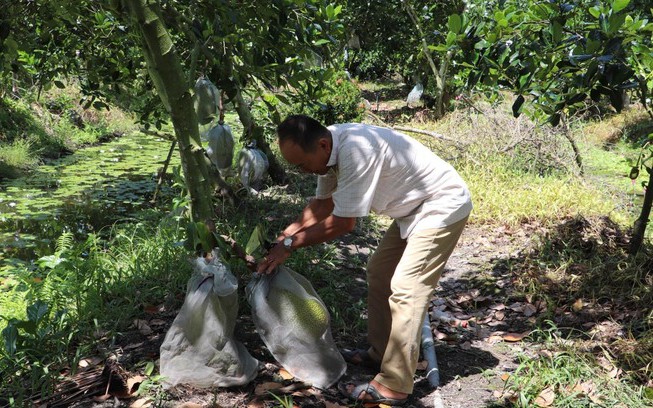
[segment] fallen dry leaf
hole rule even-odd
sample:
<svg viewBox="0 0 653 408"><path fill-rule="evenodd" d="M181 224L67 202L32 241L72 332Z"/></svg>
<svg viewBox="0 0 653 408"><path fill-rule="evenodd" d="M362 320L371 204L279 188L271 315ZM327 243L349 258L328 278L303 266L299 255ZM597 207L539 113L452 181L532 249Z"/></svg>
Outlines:
<svg viewBox="0 0 653 408"><path fill-rule="evenodd" d="M164 310L164 306L162 305L146 305L144 308L144 312L150 314L155 314Z"/></svg>
<svg viewBox="0 0 653 408"><path fill-rule="evenodd" d="M265 401L257 399L252 399L254 400L249 401L247 405L247 408L264 408L267 406L266 405Z"/></svg>
<svg viewBox="0 0 653 408"><path fill-rule="evenodd" d="M623 371L620 368L616 367L612 369L608 374L610 377L616 379L620 377Z"/></svg>
<svg viewBox="0 0 653 408"><path fill-rule="evenodd" d="M128 388L130 394L134 394L138 389L141 383L145 380L144 376L137 375L127 379L127 390Z"/></svg>
<svg viewBox="0 0 653 408"><path fill-rule="evenodd" d="M152 405L152 401L148 398L139 398L131 403L128 408L146 408L151 406ZM186 406L185 408L192 408L187 406ZM180 408L182 407L177 407Z"/></svg>
<svg viewBox="0 0 653 408"><path fill-rule="evenodd" d="M534 401L537 406L542 407L548 407L552 405L555 399L555 392L553 388L547 387L542 391Z"/></svg>
<svg viewBox="0 0 653 408"><path fill-rule="evenodd" d="M516 302L508 306L509 309L516 312L522 312L523 310L523 303L519 302Z"/></svg>
<svg viewBox="0 0 653 408"><path fill-rule="evenodd" d="M582 299L578 299L573 303L572 308L572 309L574 312L578 312L582 310L584 305Z"/></svg>
<svg viewBox="0 0 653 408"><path fill-rule="evenodd" d="M494 316L497 320L501 321L504 320L505 316L505 312L503 310L499 310L495 312Z"/></svg>
<svg viewBox="0 0 653 408"><path fill-rule="evenodd" d="M443 340L447 338L447 334L443 333L439 331L435 330L434 332L435 336L438 340Z"/></svg>
<svg viewBox="0 0 653 408"><path fill-rule="evenodd" d="M105 395L95 396L94 395L93 400L96 402L102 402L107 401L110 397L111 399L111 395L107 394L103 394Z"/></svg>
<svg viewBox="0 0 653 408"><path fill-rule="evenodd" d="M525 317L530 317L534 315L537 311L537 309L534 305L530 304L525 304L523 308L523 313Z"/></svg>
<svg viewBox="0 0 653 408"><path fill-rule="evenodd" d="M588 396L591 401L598 405L602 405L603 403L602 397L598 393L594 392L595 393L590 393Z"/></svg>
<svg viewBox="0 0 653 408"><path fill-rule="evenodd" d="M99 357L92 357L88 358L85 358L80 360L78 364L78 367L82 368L86 368L91 366L95 366L101 364L104 360Z"/></svg>
<svg viewBox="0 0 653 408"><path fill-rule="evenodd" d="M262 395L266 395L269 390L279 389L279 388L283 387L283 385L279 383L273 382L268 382L264 383L258 384L255 388L254 394L258 396Z"/></svg>
<svg viewBox="0 0 653 408"><path fill-rule="evenodd" d="M149 326L145 320L139 319L135 319L133 322L134 327L138 330L141 334L146 336L152 333L152 329Z"/></svg>
<svg viewBox="0 0 653 408"><path fill-rule="evenodd" d="M494 334L490 336L485 340L490 344L495 344L501 342L503 339L501 335L496 335Z"/></svg>
<svg viewBox="0 0 653 408"><path fill-rule="evenodd" d="M280 368L278 374L279 372L280 377L285 380L290 380L294 378L294 376L285 369L284 368Z"/></svg>
<svg viewBox="0 0 653 408"><path fill-rule="evenodd" d="M517 342L522 340L529 335L530 331L524 331L526 332L518 333L507 333L502 336L503 340L509 342Z"/></svg>
<svg viewBox="0 0 653 408"><path fill-rule="evenodd" d="M168 323L164 320L160 319L153 319L149 322L150 326L158 326L167 324Z"/></svg>
<svg viewBox="0 0 653 408"><path fill-rule="evenodd" d="M500 378L501 378L501 380L505 382L510 378L510 374L508 373L503 373Z"/></svg>

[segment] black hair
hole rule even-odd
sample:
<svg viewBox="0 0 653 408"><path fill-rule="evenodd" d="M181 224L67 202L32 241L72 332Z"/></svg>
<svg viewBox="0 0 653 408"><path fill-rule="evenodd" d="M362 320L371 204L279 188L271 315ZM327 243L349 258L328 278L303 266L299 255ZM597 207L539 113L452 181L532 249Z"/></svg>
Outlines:
<svg viewBox="0 0 653 408"><path fill-rule="evenodd" d="M326 138L331 140L331 134L327 128L318 121L313 118L306 115L297 114L288 116L285 120L280 123L277 128L277 135L280 142L289 140L301 147L304 152L313 152L317 146L317 141L321 138Z"/></svg>

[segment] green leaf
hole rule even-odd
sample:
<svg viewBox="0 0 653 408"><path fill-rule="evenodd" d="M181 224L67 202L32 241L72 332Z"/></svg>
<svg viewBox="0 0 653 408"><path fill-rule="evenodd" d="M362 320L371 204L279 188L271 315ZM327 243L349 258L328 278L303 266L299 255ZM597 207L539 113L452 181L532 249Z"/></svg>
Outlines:
<svg viewBox="0 0 653 408"><path fill-rule="evenodd" d="M519 116L521 112L521 108L525 100L524 96L523 95L519 95L516 99L512 106L512 111L515 118L519 117Z"/></svg>
<svg viewBox="0 0 653 408"><path fill-rule="evenodd" d="M245 252L249 255L256 257L264 255L265 249L265 243L263 231L262 230L263 228L260 224L255 227L250 236L245 248Z"/></svg>
<svg viewBox="0 0 653 408"><path fill-rule="evenodd" d="M27 313L28 319L32 322L39 322L44 316L48 314L49 308L47 304L41 300L37 300L35 303L27 307Z"/></svg>
<svg viewBox="0 0 653 408"><path fill-rule="evenodd" d="M632 180L634 180L638 178L639 174L639 168L635 166L633 167L632 167L630 172L629 174L629 178Z"/></svg>
<svg viewBox="0 0 653 408"><path fill-rule="evenodd" d="M601 10L596 6L589 8L589 12L593 17L598 18L601 14Z"/></svg>
<svg viewBox="0 0 653 408"><path fill-rule="evenodd" d="M614 13L617 13L625 8L629 5L630 1L631 0L615 0L612 4L612 8Z"/></svg>
<svg viewBox="0 0 653 408"><path fill-rule="evenodd" d="M562 37L563 28L561 24L557 21L553 21L551 24L551 32L553 40L555 43L559 43L561 41Z"/></svg>
<svg viewBox="0 0 653 408"><path fill-rule="evenodd" d="M446 42L447 46L451 46L455 44L456 43L457 35L453 32L449 32L447 35Z"/></svg>
<svg viewBox="0 0 653 408"><path fill-rule="evenodd" d="M645 398L650 399L648 400L653 400L653 387L646 387L643 393Z"/></svg>
<svg viewBox="0 0 653 408"><path fill-rule="evenodd" d="M620 14L614 14L610 16L608 23L608 28L609 26L608 32L612 34L616 33L623 25L625 21L626 15Z"/></svg>
<svg viewBox="0 0 653 408"><path fill-rule="evenodd" d="M487 48L490 44L488 41L482 40L478 42L474 45L475 50L476 49L482 49Z"/></svg>
<svg viewBox="0 0 653 408"><path fill-rule="evenodd" d="M155 366L154 362L148 361L144 370L144 374L149 377L153 373Z"/></svg>
<svg viewBox="0 0 653 408"><path fill-rule="evenodd" d="M459 34L462 27L462 23L460 15L456 14L453 14L449 16L448 21L448 27L450 31L456 34Z"/></svg>
<svg viewBox="0 0 653 408"><path fill-rule="evenodd" d="M17 345L18 335L18 330L14 325L10 323L6 328L2 330L2 335L4 339L5 343L5 349L7 353L11 356L15 355Z"/></svg>
<svg viewBox="0 0 653 408"><path fill-rule="evenodd" d="M55 80L54 83L56 87L60 89L64 89L65 87L64 83L58 80Z"/></svg>

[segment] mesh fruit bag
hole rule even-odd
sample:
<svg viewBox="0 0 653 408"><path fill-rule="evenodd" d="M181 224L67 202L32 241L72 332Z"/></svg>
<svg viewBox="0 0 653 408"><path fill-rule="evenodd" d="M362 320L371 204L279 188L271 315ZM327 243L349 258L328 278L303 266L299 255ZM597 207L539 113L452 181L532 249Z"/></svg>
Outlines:
<svg viewBox="0 0 653 408"><path fill-rule="evenodd" d="M238 312L237 279L214 250L210 258L197 257L194 264L195 270L193 276L189 279L185 301L179 313L173 322L160 348L160 372L163 377L164 387L169 388L178 384L184 384L202 388L238 386L246 384L256 377L258 363L241 343L235 340L233 335Z"/></svg>
<svg viewBox="0 0 653 408"><path fill-rule="evenodd" d="M298 379L320 388L327 388L334 384L346 371L346 364L335 344L332 337L328 310L308 280L301 275L284 266L279 266L273 275L256 275L246 287L247 298L252 310L253 320L259 334L275 359L290 373Z"/></svg>

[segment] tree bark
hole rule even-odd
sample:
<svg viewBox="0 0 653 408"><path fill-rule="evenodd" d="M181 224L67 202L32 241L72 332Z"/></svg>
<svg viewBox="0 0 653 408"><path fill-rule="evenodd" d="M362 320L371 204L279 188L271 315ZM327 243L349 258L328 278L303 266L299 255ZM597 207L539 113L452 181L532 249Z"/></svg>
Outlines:
<svg viewBox="0 0 653 408"><path fill-rule="evenodd" d="M255 140L257 147L265 153L268 159L269 165L268 174L275 183L280 184L284 184L286 180L285 170L281 165L272 151L267 141L262 127L256 124L250 109L243 96L240 84L232 80L228 80L228 83L221 83L220 86L226 91L227 95L232 101L234 105L244 129L241 138L242 141L246 141ZM233 67L228 50L221 64L224 71L222 78L233 78Z"/></svg>
<svg viewBox="0 0 653 408"><path fill-rule="evenodd" d="M124 0L120 3L134 24L139 34L149 74L163 103L170 114L179 148L182 166L190 198L191 216L193 221L206 222L212 220L214 216L212 197L212 184L200 140L196 113L187 80L170 36L160 17L158 3L147 0Z"/></svg>
<svg viewBox="0 0 653 408"><path fill-rule="evenodd" d="M422 46L422 50L428 62L436 81L436 90L437 94L435 96L436 101L435 108L435 113L438 118L442 117L444 112L443 106L443 102L445 86L445 78L448 67L448 61L441 61L441 69L438 69L428 45L426 38L422 29L417 15L411 3L407 0L402 0L405 9L416 29L421 40Z"/></svg>
<svg viewBox="0 0 653 408"><path fill-rule="evenodd" d="M633 233L630 245L629 252L632 256L638 253L644 240L645 232L650 216L653 203L653 169L646 168L649 174L649 179L645 194L641 212L639 218L634 222Z"/></svg>

